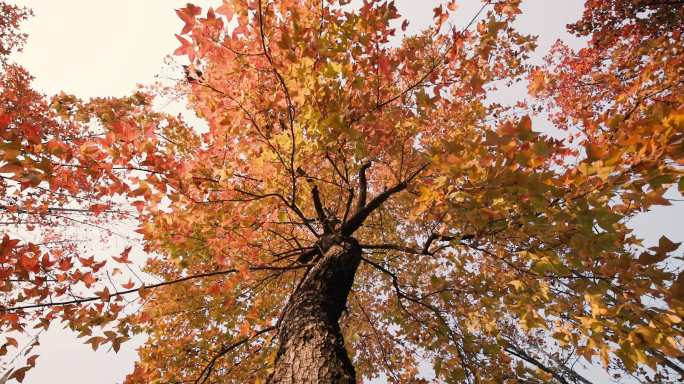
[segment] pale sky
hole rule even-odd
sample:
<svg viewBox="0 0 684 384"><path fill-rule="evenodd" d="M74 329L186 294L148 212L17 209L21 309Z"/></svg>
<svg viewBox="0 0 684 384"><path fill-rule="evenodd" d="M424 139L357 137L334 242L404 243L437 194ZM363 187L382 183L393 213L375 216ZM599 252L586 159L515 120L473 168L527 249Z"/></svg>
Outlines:
<svg viewBox="0 0 684 384"><path fill-rule="evenodd" d="M164 56L172 52L179 45L174 36L183 26L172 9L184 6L187 1L172 0L15 0L16 4L30 6L36 15L24 25L24 31L30 34L25 51L16 57L16 61L25 66L36 78L34 86L48 95L63 91L82 97L105 96L120 96L130 93L137 84L151 84L162 69ZM29 372L25 382L38 384L51 383L89 384L94 383L119 383L131 369L136 357L135 349L138 344L134 342L125 344L118 354L102 351L95 353L72 334L54 325L41 339L40 356L37 368ZM583 1L579 0L527 0L518 26L525 32L540 35L537 58L541 56L557 38L568 39L563 27L579 17ZM684 216L684 203L673 207L661 207L639 217L633 223L638 232L652 245L663 233L675 241L684 241L684 230L675 218ZM396 0L400 13L410 16L414 30L430 23L434 0ZM461 0L456 25L471 17L480 3L473 0ZM503 93L512 99L523 96L525 89L521 87ZM215 5L221 1L194 1L200 6Z"/></svg>

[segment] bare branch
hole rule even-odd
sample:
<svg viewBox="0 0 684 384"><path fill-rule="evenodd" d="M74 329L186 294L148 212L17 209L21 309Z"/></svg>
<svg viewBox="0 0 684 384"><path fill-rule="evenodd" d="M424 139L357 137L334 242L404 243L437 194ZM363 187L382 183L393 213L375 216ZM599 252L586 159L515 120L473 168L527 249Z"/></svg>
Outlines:
<svg viewBox="0 0 684 384"><path fill-rule="evenodd" d="M475 238L475 235L471 234L461 236L457 236L441 235L435 233L431 233L427 240L425 244L421 253L424 254L430 254L429 249L431 245L434 241L451 241L456 239L460 239L461 241L466 240L471 240Z"/></svg>
<svg viewBox="0 0 684 384"><path fill-rule="evenodd" d="M346 222L350 213L351 213L352 205L354 197L354 192L353 188L349 188L348 193L347 200L343 217L342 222Z"/></svg>
<svg viewBox="0 0 684 384"><path fill-rule="evenodd" d="M366 204L367 194L367 181L366 172L369 167L373 164L369 161L362 165L359 171L359 195L356 207L354 211L355 213L360 212L364 208Z"/></svg>
<svg viewBox="0 0 684 384"><path fill-rule="evenodd" d="M327 216L323 207L319 191L317 185L314 184L311 191L313 201L314 205L318 218L320 222L324 227L324 233L330 233L331 229L327 223Z"/></svg>
<svg viewBox="0 0 684 384"><path fill-rule="evenodd" d="M411 175L391 188L386 190L378 195L373 199L359 211L354 214L348 221L343 224L342 231L342 236L349 236L355 232L364 222L367 217L393 195L405 189L414 178L426 168L428 164L426 163Z"/></svg>
<svg viewBox="0 0 684 384"><path fill-rule="evenodd" d="M395 244L360 244L362 249L375 250L394 250L410 254L414 254L418 255L425 254L420 250Z"/></svg>

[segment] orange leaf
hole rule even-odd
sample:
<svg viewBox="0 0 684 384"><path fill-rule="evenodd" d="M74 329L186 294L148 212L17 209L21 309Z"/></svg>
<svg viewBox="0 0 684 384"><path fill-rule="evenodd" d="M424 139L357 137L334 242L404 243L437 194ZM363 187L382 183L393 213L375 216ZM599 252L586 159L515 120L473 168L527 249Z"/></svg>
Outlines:
<svg viewBox="0 0 684 384"><path fill-rule="evenodd" d="M132 248L133 247L129 246L125 248L120 257L112 257L114 260L120 263L124 264L128 264L132 263L128 258L130 252Z"/></svg>
<svg viewBox="0 0 684 384"><path fill-rule="evenodd" d="M185 8L176 9L176 14L183 20L185 24L180 34L185 34L191 31L195 23L195 17L201 13L201 8L189 3Z"/></svg>
<svg viewBox="0 0 684 384"><path fill-rule="evenodd" d="M88 288L92 286L97 280L93 275L92 273L88 272L81 277L81 281L83 281Z"/></svg>
<svg viewBox="0 0 684 384"><path fill-rule="evenodd" d="M39 260L37 256L31 257L25 254L22 254L19 259L20 264L25 270L36 273L39 272Z"/></svg>
<svg viewBox="0 0 684 384"><path fill-rule="evenodd" d="M6 344L10 345L16 348L18 348L18 343L16 339L11 337L7 337L6 340Z"/></svg>
<svg viewBox="0 0 684 384"><path fill-rule="evenodd" d="M223 0L223 4L219 7L216 9L216 13L220 14L225 16L228 22L232 20L234 13L234 8L231 2L232 1Z"/></svg>

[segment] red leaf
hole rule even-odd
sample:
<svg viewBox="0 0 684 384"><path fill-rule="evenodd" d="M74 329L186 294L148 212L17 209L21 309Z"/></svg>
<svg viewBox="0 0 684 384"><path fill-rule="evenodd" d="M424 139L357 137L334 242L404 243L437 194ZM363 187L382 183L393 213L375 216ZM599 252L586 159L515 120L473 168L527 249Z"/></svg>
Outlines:
<svg viewBox="0 0 684 384"><path fill-rule="evenodd" d="M36 273L39 272L39 260L37 256L33 257L29 257L28 255L24 254L22 254L19 259L20 264L25 270Z"/></svg>
<svg viewBox="0 0 684 384"><path fill-rule="evenodd" d="M139 212L137 213L141 213L145 205L145 202L143 201L138 200L131 203L136 209Z"/></svg>
<svg viewBox="0 0 684 384"><path fill-rule="evenodd" d="M215 283L210 286L208 290L208 293L212 295L219 295L223 288L222 284L218 283Z"/></svg>
<svg viewBox="0 0 684 384"><path fill-rule="evenodd" d="M99 215L104 212L109 208L109 205L105 204L94 204L90 206L89 210L95 214L95 215Z"/></svg>
<svg viewBox="0 0 684 384"><path fill-rule="evenodd" d="M183 20L185 24L180 34L185 34L191 31L195 23L195 17L201 13L201 8L189 3L188 3L186 7L180 9L176 9L176 14Z"/></svg>
<svg viewBox="0 0 684 384"><path fill-rule="evenodd" d="M391 75L391 71L390 64L388 59L385 55L381 55L378 59L378 68L380 73L384 76L388 77Z"/></svg>
<svg viewBox="0 0 684 384"><path fill-rule="evenodd" d="M108 302L110 299L111 295L107 287L106 287L101 291L96 292L96 295L103 301Z"/></svg>
<svg viewBox="0 0 684 384"><path fill-rule="evenodd" d="M152 293L151 290L146 289L143 287L142 287L138 289L138 293L140 297L142 300L146 300L151 294Z"/></svg>
<svg viewBox="0 0 684 384"><path fill-rule="evenodd" d="M59 260L59 269L62 271L67 271L71 268L73 264L72 263L69 259L63 258Z"/></svg>
<svg viewBox="0 0 684 384"><path fill-rule="evenodd" d="M8 114L7 114L0 112L0 129L4 129L8 126L11 121L11 116Z"/></svg>
<svg viewBox="0 0 684 384"><path fill-rule="evenodd" d="M437 25L438 29L449 17L448 13L444 12L443 7L441 4L440 6L433 9L434 17L434 19L437 19Z"/></svg>
<svg viewBox="0 0 684 384"><path fill-rule="evenodd" d="M93 265L94 261L94 256L92 256L86 259L87 258L84 258L78 257L79 260L84 267L90 267Z"/></svg>
<svg viewBox="0 0 684 384"><path fill-rule="evenodd" d="M139 131L137 130L135 125L127 121L117 121L111 125L112 131L116 134L118 139L127 142L131 142L139 138Z"/></svg>
<svg viewBox="0 0 684 384"><path fill-rule="evenodd" d="M46 147L48 152L53 155L60 157L64 154L68 153L68 149L67 145L59 141L53 140L51 140L47 143Z"/></svg>
<svg viewBox="0 0 684 384"><path fill-rule="evenodd" d="M16 246L19 242L19 240L14 239L10 239L8 235L6 234L5 234L2 242L0 245L0 258L5 258L13 248L17 247Z"/></svg>
<svg viewBox="0 0 684 384"><path fill-rule="evenodd" d="M128 258L130 252L132 248L133 247L129 246L125 248L120 257L112 257L114 260L120 263L124 264L128 264L132 263Z"/></svg>
<svg viewBox="0 0 684 384"><path fill-rule="evenodd" d="M187 55L191 61L194 60L195 53L192 44L186 39L179 35L175 35L177 39L181 42L181 47L177 48L174 52L174 55L180 55L178 56Z"/></svg>
<svg viewBox="0 0 684 384"><path fill-rule="evenodd" d="M93 275L92 273L88 272L82 276L81 281L83 281L88 288L92 286L97 280Z"/></svg>
<svg viewBox="0 0 684 384"><path fill-rule="evenodd" d="M48 253L44 253L41 259L41 265L43 268L47 268L52 267L55 263L56 260L51 261L50 259L50 255Z"/></svg>
<svg viewBox="0 0 684 384"><path fill-rule="evenodd" d="M23 124L21 128L26 138L29 142L33 144L37 144L41 142L41 131L39 127L32 125L27 124Z"/></svg>
<svg viewBox="0 0 684 384"><path fill-rule="evenodd" d="M232 3L229 1L224 0L222 5L216 9L216 13L220 14L225 16L228 22L232 20L234 13L234 9Z"/></svg>

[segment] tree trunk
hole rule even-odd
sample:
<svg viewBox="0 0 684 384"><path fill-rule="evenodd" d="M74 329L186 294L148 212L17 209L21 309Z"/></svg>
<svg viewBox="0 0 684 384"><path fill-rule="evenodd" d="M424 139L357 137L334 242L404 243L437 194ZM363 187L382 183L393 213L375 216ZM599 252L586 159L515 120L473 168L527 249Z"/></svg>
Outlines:
<svg viewBox="0 0 684 384"><path fill-rule="evenodd" d="M279 326L279 348L275 362L274 370L268 381L271 384L355 383L355 371L346 350L338 321L347 304L347 297L353 283L355 273L361 259L361 250L355 239L347 239L340 244L332 245L312 268L290 298Z"/></svg>

